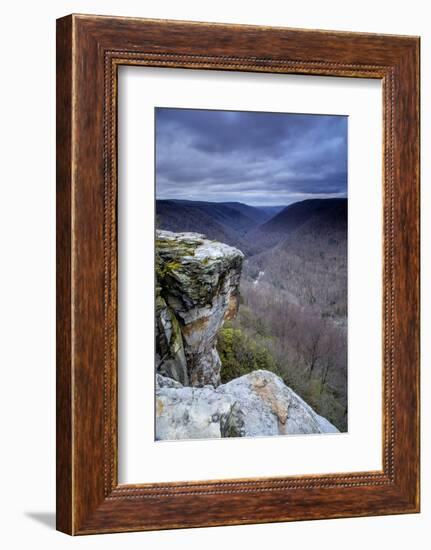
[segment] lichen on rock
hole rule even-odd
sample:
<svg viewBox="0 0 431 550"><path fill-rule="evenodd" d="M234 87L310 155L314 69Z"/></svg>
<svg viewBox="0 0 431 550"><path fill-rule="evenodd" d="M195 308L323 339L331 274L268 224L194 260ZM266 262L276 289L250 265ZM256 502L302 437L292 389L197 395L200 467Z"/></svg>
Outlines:
<svg viewBox="0 0 431 550"><path fill-rule="evenodd" d="M217 334L226 319L232 319L236 314L238 307L239 286L243 259L242 252L228 245L206 239L203 235L194 233L176 233L158 230L156 237L156 369L159 373L170 377L184 385L202 387L208 384L215 386L220 385L220 373L221 363L216 347Z"/></svg>

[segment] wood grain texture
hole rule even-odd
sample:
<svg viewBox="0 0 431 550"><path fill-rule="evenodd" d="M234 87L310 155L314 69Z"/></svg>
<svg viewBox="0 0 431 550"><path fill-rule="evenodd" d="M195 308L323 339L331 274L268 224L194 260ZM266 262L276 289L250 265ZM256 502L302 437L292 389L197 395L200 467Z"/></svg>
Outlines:
<svg viewBox="0 0 431 550"><path fill-rule="evenodd" d="M56 256L57 266L56 295L56 340L57 344L56 411L56 435L57 439L56 456L57 469L56 484L56 517L57 529L71 533L73 512L72 477L73 464L72 457L72 349L71 345L72 333L71 319L72 315L71 263L72 259L71 243L72 227L71 181L72 153L71 109L72 101L72 43L71 26L66 19L57 22L57 85L56 89L57 111L56 145L57 149L56 176L56 209L57 213L56 226Z"/></svg>
<svg viewBox="0 0 431 550"><path fill-rule="evenodd" d="M57 94L57 418L57 529L72 534L266 522L415 512L419 510L419 84L419 38L246 26L72 15L58 21ZM252 479L134 485L117 485L117 136L117 67L123 64L293 74L309 74L377 78L383 81L384 125L383 191L384 195L383 336L383 471Z"/></svg>

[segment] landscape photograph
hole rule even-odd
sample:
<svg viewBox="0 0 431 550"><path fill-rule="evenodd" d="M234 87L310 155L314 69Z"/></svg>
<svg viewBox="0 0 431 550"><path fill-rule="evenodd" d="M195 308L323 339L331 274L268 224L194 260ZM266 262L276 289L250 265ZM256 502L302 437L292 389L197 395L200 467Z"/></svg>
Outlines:
<svg viewBox="0 0 431 550"><path fill-rule="evenodd" d="M334 115L165 108L155 108L155 439L160 441L236 437L257 437L343 433L348 431L348 375L347 352L348 316L347 244L348 240L348 116Z"/></svg>

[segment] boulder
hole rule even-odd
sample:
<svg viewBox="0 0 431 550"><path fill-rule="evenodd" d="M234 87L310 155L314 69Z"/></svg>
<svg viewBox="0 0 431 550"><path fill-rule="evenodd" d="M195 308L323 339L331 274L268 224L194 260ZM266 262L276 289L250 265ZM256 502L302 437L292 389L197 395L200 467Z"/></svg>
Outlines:
<svg viewBox="0 0 431 550"><path fill-rule="evenodd" d="M183 386L177 382L158 375L156 382L156 439L161 440L216 438L223 437L247 437L304 434L337 433L338 429L327 420L320 416L276 375L268 371L258 370L216 387L208 385L200 388Z"/></svg>
<svg viewBox="0 0 431 550"><path fill-rule="evenodd" d="M221 363L216 347L217 334L226 319L233 319L236 315L238 307L239 287L243 258L242 251L222 243L206 239L203 235L194 233L176 233L158 230L156 234L156 370L161 374L170 377L184 385L202 387L208 384L215 386L220 385L220 373Z"/></svg>

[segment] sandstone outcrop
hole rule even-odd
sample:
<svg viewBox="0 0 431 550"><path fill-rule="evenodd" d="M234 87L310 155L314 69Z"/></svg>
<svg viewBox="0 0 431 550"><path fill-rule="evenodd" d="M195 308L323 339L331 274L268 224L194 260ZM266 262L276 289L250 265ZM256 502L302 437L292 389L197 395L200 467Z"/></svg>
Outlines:
<svg viewBox="0 0 431 550"><path fill-rule="evenodd" d="M157 375L156 388L156 440L192 439L230 437L248 437L299 434L338 433L337 428L320 416L276 375L268 371L258 370L233 380L216 388L208 385L201 388L182 386L179 382Z"/></svg>
<svg viewBox="0 0 431 550"><path fill-rule="evenodd" d="M162 375L169 377L185 386L202 387L209 384L215 387L220 384L220 373L221 363L216 347L217 334L224 321L235 317L238 307L239 285L243 259L242 252L225 244L208 240L202 235L194 233L177 233L157 230L156 235L156 371Z"/></svg>

